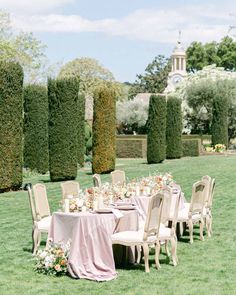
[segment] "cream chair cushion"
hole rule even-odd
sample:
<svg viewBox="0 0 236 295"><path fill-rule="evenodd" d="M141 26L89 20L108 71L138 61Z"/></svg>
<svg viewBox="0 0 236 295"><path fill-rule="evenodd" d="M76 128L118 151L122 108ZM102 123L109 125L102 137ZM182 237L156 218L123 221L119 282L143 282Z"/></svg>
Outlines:
<svg viewBox="0 0 236 295"><path fill-rule="evenodd" d="M125 231L116 233L112 235L112 243L114 243L120 244L118 243L125 244L134 243L136 244L143 243L144 230L140 230L138 231ZM156 235L154 236L149 236L147 240L148 243L155 243L156 239Z"/></svg>
<svg viewBox="0 0 236 295"><path fill-rule="evenodd" d="M50 216L48 216L41 219L41 220L37 222L38 229L41 231L48 231L50 227L52 217Z"/></svg>

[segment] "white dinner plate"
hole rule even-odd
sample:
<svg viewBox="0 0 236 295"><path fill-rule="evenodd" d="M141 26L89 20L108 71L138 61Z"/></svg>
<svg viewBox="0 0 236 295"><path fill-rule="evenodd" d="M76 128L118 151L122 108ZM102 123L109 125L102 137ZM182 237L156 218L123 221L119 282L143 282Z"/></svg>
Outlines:
<svg viewBox="0 0 236 295"><path fill-rule="evenodd" d="M95 210L96 213L112 213L112 209L110 208L103 208Z"/></svg>
<svg viewBox="0 0 236 295"><path fill-rule="evenodd" d="M136 209L136 206L131 204L127 204L125 205L126 204L123 205L115 206L116 209L123 210L132 210Z"/></svg>

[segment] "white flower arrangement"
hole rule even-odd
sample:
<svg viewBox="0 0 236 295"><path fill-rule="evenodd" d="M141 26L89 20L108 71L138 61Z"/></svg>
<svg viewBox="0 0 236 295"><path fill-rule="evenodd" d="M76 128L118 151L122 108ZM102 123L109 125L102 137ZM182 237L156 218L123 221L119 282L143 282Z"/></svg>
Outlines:
<svg viewBox="0 0 236 295"><path fill-rule="evenodd" d="M43 250L39 250L36 256L36 263L35 270L38 272L50 275L62 275L67 273L68 264L68 260L70 245L70 241L69 241L65 244L56 244L49 241L48 246Z"/></svg>

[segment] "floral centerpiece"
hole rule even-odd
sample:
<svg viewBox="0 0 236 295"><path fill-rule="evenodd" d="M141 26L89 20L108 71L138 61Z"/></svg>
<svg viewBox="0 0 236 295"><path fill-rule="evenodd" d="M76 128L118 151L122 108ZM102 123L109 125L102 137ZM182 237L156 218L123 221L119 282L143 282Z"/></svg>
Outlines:
<svg viewBox="0 0 236 295"><path fill-rule="evenodd" d="M36 256L36 265L35 267L36 271L50 275L60 275L65 274L67 273L68 261L69 252L70 246L70 241L69 241L65 244L57 244L53 243L50 241L47 247L43 250L39 250Z"/></svg>

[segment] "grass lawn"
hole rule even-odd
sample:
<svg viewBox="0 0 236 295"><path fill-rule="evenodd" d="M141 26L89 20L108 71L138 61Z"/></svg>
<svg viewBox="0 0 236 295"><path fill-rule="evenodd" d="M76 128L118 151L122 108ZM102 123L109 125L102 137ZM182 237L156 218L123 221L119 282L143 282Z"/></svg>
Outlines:
<svg viewBox="0 0 236 295"><path fill-rule="evenodd" d="M100 283L84 280L76 280L67 276L61 277L51 277L34 272L34 261L30 252L32 244L31 235L32 224L27 192L22 191L0 194L0 294L4 295L9 294L25 294L111 294L236 294L236 160L236 156L206 156L195 158L185 158L178 160L166 160L163 164L153 165L147 165L141 160L117 160L117 168L124 170L129 178L140 176L146 176L154 171L171 172L176 182L180 184L188 201L190 197L192 184L206 174L216 178L216 189L213 204L213 237L201 242L199 238L199 229L195 228L194 242L191 246L188 241L188 235L184 236L178 243L178 251L179 263L177 267L169 265L164 254L160 256L161 270L156 270L154 266L154 255L150 256L151 269L149 274L144 273L144 264L132 266L125 269L118 269L118 278L112 281ZM25 176L24 182L44 182L47 188L50 205L52 211L56 210L61 196L60 183L50 183L48 175ZM90 169L83 169L78 172L78 180L83 188L92 186L92 178ZM109 180L109 175L103 175L101 180ZM45 243L46 236L42 239Z"/></svg>

